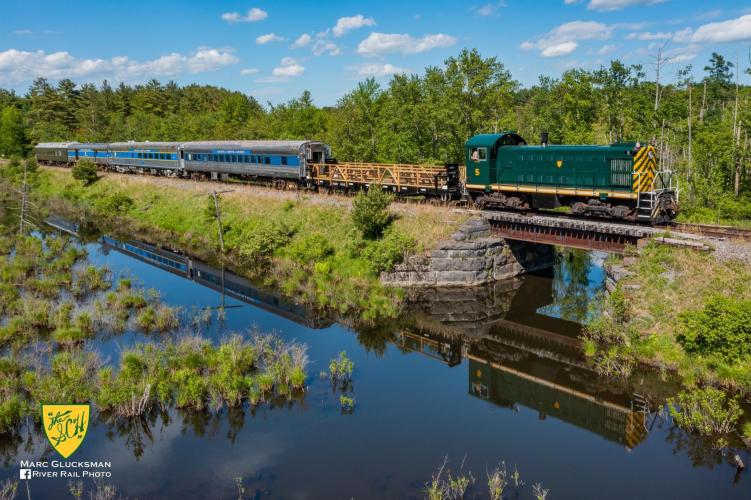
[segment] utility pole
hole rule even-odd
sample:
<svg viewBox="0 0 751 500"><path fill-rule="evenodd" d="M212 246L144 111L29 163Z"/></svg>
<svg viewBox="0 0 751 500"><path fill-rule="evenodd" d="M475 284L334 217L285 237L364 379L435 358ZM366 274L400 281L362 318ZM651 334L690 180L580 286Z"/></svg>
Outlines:
<svg viewBox="0 0 751 500"><path fill-rule="evenodd" d="M214 190L212 193L214 203L216 220L217 220L219 240L220 242L220 247L222 255L224 254L225 250L223 238L223 231L221 219L221 212L219 204L219 195L225 193L233 192L235 190L228 190L218 191Z"/></svg>
<svg viewBox="0 0 751 500"><path fill-rule="evenodd" d="M741 167L741 163L739 147L740 133L739 134L738 115L739 87L739 74L741 70L739 64L739 59L736 53L736 71L735 94L735 98L733 118L733 132L734 170L734 194L736 198L739 196L740 189Z"/></svg>
<svg viewBox="0 0 751 500"><path fill-rule="evenodd" d="M22 186L21 191L21 205L20 209L19 232L22 235L24 232L24 225L26 221L27 208L28 204L27 177L27 161L24 161L24 173Z"/></svg>

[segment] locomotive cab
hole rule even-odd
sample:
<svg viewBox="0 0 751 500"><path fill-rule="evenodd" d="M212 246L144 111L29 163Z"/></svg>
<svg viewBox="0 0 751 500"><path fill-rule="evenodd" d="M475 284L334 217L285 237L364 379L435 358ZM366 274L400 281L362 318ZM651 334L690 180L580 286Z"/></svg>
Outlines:
<svg viewBox="0 0 751 500"><path fill-rule="evenodd" d="M491 191L491 185L498 182L498 171L500 148L511 146L526 145L524 139L512 132L506 132L499 134L485 134L477 135L468 140L465 145L466 183L476 187L481 187L487 191Z"/></svg>

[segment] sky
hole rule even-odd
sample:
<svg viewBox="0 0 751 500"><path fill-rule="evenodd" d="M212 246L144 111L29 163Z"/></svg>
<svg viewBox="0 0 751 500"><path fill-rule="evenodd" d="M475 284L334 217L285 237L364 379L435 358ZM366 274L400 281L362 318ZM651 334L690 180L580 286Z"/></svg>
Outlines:
<svg viewBox="0 0 751 500"><path fill-rule="evenodd" d="M748 68L751 42L751 4L734 0L494 0L490 2L430 1L189 1L66 1L3 0L0 34L0 86L25 94L33 78L43 76L53 82L66 77L78 82L144 83L150 79L216 85L255 96L260 102L280 103L310 90L317 105L332 105L363 78L374 77L384 86L395 72L421 73L426 66L439 65L465 48L477 48L484 57L497 57L524 86L534 85L540 75L558 76L569 68L595 69L617 58L628 64L641 64L653 79L655 54L661 47L668 61L663 71L665 81L674 80L678 69L691 63L696 79L703 77L703 70L713 50ZM751 83L748 75L743 74L740 82Z"/></svg>

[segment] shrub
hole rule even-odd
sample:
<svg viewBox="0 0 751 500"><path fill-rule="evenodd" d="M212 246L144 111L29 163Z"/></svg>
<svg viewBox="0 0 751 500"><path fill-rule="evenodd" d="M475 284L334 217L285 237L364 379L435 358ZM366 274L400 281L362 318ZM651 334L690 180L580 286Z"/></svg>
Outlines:
<svg viewBox="0 0 751 500"><path fill-rule="evenodd" d="M677 340L687 352L694 354L714 355L728 362L737 362L751 354L751 300L738 300L716 295L708 300L703 309L685 312L680 315L681 327Z"/></svg>
<svg viewBox="0 0 751 500"><path fill-rule="evenodd" d="M102 209L108 211L108 212L119 213L127 212L133 208L134 202L132 198L123 193L114 193L102 199L99 205Z"/></svg>
<svg viewBox="0 0 751 500"><path fill-rule="evenodd" d="M729 433L734 430L735 424L743 412L736 398L731 399L721 390L711 387L689 391L683 391L675 398L668 398L669 411L678 425L685 430L705 435Z"/></svg>
<svg viewBox="0 0 751 500"><path fill-rule="evenodd" d="M395 265L401 262L406 254L414 250L415 246L414 240L402 234L395 230L388 230L382 240L371 242L365 246L362 255L368 263L371 270L376 274L393 269Z"/></svg>
<svg viewBox="0 0 751 500"><path fill-rule="evenodd" d="M342 394L339 399L341 408L343 412L348 413L352 412L355 406L355 399L348 396Z"/></svg>
<svg viewBox="0 0 751 500"><path fill-rule="evenodd" d="M263 223L243 238L239 245L239 251L241 255L253 260L264 260L270 258L276 250L289 242L295 231L285 222L277 219L273 219Z"/></svg>
<svg viewBox="0 0 751 500"><path fill-rule="evenodd" d="M339 357L330 360L329 369L329 377L334 381L346 382L351 380L354 364L347 356L346 351L339 352Z"/></svg>
<svg viewBox="0 0 751 500"><path fill-rule="evenodd" d="M334 248L325 235L318 233L314 233L297 239L293 241L289 248L289 254L292 259L302 263L308 263L320 261L330 256L334 253Z"/></svg>
<svg viewBox="0 0 751 500"><path fill-rule="evenodd" d="M90 159L80 159L73 167L71 172L74 179L81 181L86 185L88 185L96 181L98 177L97 174L97 167Z"/></svg>
<svg viewBox="0 0 751 500"><path fill-rule="evenodd" d="M393 195L385 192L378 186L374 186L365 193L361 191L355 198L352 205L352 219L355 226L366 239L377 239L381 237L386 229L391 223L393 219L392 215L388 212L387 208L393 200Z"/></svg>

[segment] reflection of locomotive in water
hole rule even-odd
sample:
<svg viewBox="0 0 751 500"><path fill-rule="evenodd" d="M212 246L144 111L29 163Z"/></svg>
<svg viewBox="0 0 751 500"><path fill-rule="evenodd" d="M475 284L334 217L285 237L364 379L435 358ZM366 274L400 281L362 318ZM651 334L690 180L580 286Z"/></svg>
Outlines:
<svg viewBox="0 0 751 500"><path fill-rule="evenodd" d="M280 187L300 187L325 191L332 190L345 191L363 189L375 184L400 196L419 195L447 200L463 198L481 209L530 209L569 206L574 214L656 223L672 219L677 211L677 196L670 172L658 172L654 146L623 142L600 146L580 145L548 145L544 134L542 145L528 145L523 138L512 132L474 136L465 143L463 170L457 164L431 165L357 163L340 163L332 158L330 147L318 141L243 141L78 143L40 143L35 148L36 159L41 163L70 165L86 157L104 168L120 172L145 172L175 176L210 176L215 179L231 177L261 179Z"/></svg>
<svg viewBox="0 0 751 500"><path fill-rule="evenodd" d="M549 296L539 286L550 286L548 281L529 276L516 285L494 290L465 291L466 299L461 301L451 289L449 298L435 307L436 293L431 291L430 302L416 305L412 312L413 322L398 333L398 345L404 350L418 352L455 367L466 361L468 373L468 393L502 407L515 408L522 406L537 411L541 418L552 417L595 433L631 449L646 438L649 405L643 397L598 376L583 356L578 336L581 327L576 323L535 313ZM484 315L483 310L501 311L495 315Z"/></svg>

